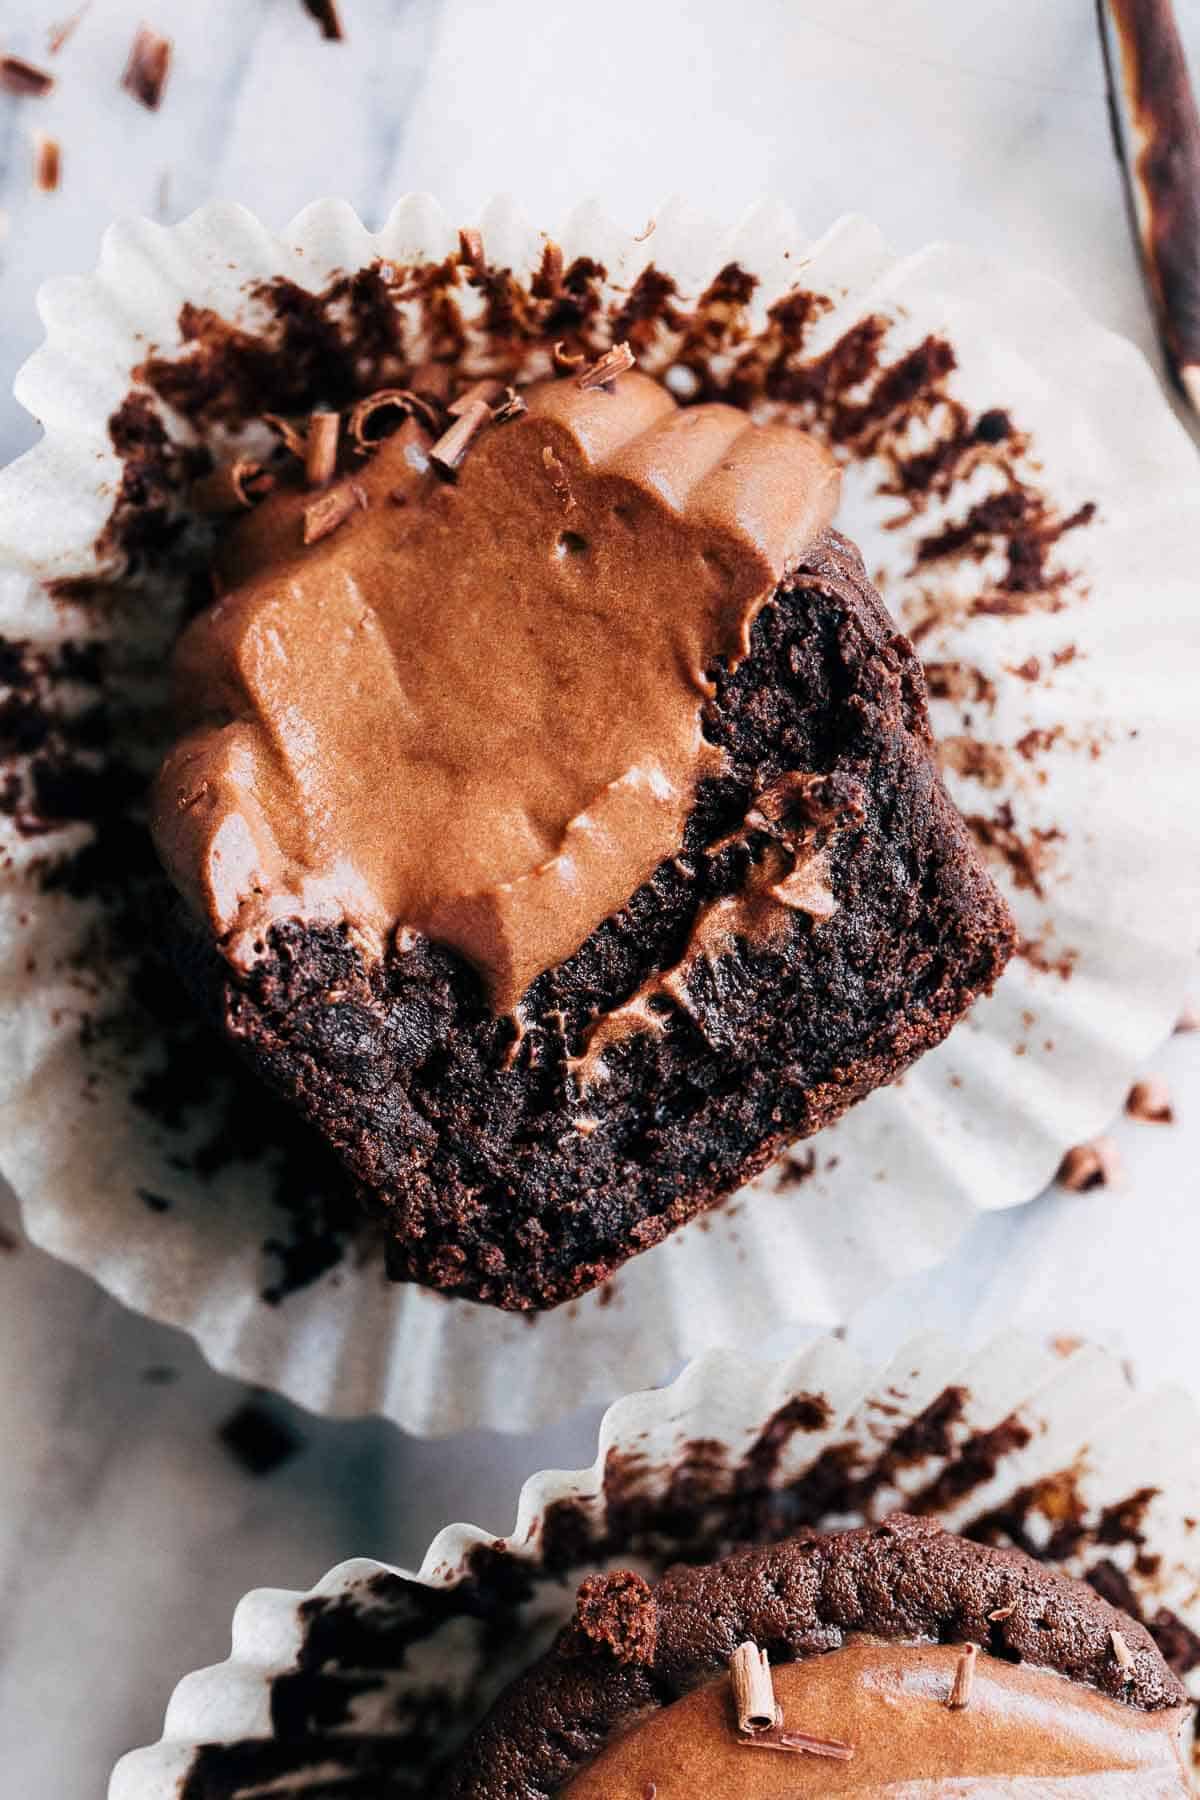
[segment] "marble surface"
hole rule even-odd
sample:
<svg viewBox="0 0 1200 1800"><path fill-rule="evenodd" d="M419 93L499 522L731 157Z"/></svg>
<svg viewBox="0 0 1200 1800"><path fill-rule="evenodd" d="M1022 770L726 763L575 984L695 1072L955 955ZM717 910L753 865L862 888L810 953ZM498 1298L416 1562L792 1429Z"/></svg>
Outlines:
<svg viewBox="0 0 1200 1800"><path fill-rule="evenodd" d="M108 219L135 210L174 220L215 193L243 200L276 225L317 194L344 193L375 224L402 190L426 187L466 219L497 190L551 226L579 196L594 195L635 230L675 191L728 218L765 193L783 197L813 231L846 209L869 212L902 250L940 236L986 246L1066 279L1103 321L1153 348L1112 153L1090 0L742 0L735 14L711 0L610 1L597 27L574 5L548 9L529 0L342 0L349 41L325 44L295 0L97 0L55 65L59 86L45 101L0 98L0 393L39 338L34 294L47 275L90 268ZM305 1585L350 1553L414 1562L439 1524L466 1516L499 1531L510 1523L521 1478L536 1467L590 1461L597 1422L594 1411L527 1439L478 1434L427 1447L379 1423L317 1423L272 1400L271 1411L297 1435L297 1454L266 1479L246 1476L215 1435L245 1396L175 1334L132 1317L75 1273L21 1243L0 1262L0 1793L50 1800L96 1800L121 1749L156 1735L173 1681L225 1652L233 1604L251 1584ZM1055 1193L1019 1213L984 1220L947 1269L887 1297L851 1327L866 1351L882 1354L918 1324L978 1338L1017 1316L1042 1329L1090 1331L1130 1354L1145 1380L1180 1379L1198 1393L1196 1169L1200 1166L1200 1036L1175 1038L1156 1061L1177 1099L1175 1126L1117 1125L1127 1171L1119 1190L1078 1198ZM140 17L175 39L175 64L161 112L144 113L117 86ZM0 0L2 49L44 62L46 30L75 0ZM53 196L32 190L30 133L37 128L61 139L64 183ZM11 400L0 404L0 455L31 443L35 429ZM1187 36L1200 60L1200 0L1178 0ZM0 1224L19 1238L15 1203L1 1196Z"/></svg>

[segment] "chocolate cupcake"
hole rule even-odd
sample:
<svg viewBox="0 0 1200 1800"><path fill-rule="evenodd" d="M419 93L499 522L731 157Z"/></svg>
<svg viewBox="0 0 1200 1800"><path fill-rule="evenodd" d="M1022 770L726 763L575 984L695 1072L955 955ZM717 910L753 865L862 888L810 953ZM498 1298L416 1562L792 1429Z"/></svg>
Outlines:
<svg viewBox="0 0 1200 1800"><path fill-rule="evenodd" d="M1182 1756L1188 1697L1146 1631L1085 1586L1023 1555L971 1543L928 1521L895 1515L874 1528L800 1537L743 1551L716 1565L670 1569L653 1589L630 1571L593 1576L579 1590L575 1616L546 1657L504 1694L462 1752L445 1791L454 1800L498 1800L498 1796L619 1800L835 1794L950 1796L1184 1796L1192 1792Z"/></svg>
<svg viewBox="0 0 1200 1800"><path fill-rule="evenodd" d="M152 808L157 845L183 901L171 926L191 986L253 1066L333 1147L386 1232L391 1275L512 1310L548 1309L587 1290L912 1063L992 984L1015 946L1014 927L938 777L921 666L871 588L856 550L832 528L840 479L831 455L790 425L760 425L727 403L682 407L623 347L520 392L486 379L458 388L443 368L355 406L340 437L337 413L314 415L274 491L219 546L216 600L189 624L175 655L179 737L161 771ZM240 503L275 476L242 463L205 486Z"/></svg>

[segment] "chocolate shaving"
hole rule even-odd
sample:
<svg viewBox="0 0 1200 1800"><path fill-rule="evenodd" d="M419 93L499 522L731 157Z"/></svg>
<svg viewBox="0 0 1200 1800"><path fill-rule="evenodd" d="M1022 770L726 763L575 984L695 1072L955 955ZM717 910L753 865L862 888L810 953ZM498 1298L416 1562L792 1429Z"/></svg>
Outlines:
<svg viewBox="0 0 1200 1800"><path fill-rule="evenodd" d="M539 269L532 285L532 291L540 297L552 299L558 296L562 287L564 271L564 260L561 248L556 242L546 239Z"/></svg>
<svg viewBox="0 0 1200 1800"><path fill-rule="evenodd" d="M342 25L337 0L300 0L305 9L321 28L321 37L331 41L343 41L345 33Z"/></svg>
<svg viewBox="0 0 1200 1800"><path fill-rule="evenodd" d="M575 501L566 470L561 460L549 445L545 445L542 451L543 464L550 478L554 492L565 509L569 509L575 505Z"/></svg>
<svg viewBox="0 0 1200 1800"><path fill-rule="evenodd" d="M493 409L492 415L494 424L508 423L526 413L528 409L525 402L516 389L510 386L504 389L503 397Z"/></svg>
<svg viewBox="0 0 1200 1800"><path fill-rule="evenodd" d="M349 415L348 429L357 449L364 452L370 450L384 437L389 435L388 431L369 432L368 427L378 415L396 412L403 418L419 412L425 422L436 430L440 424L432 408L417 395L406 389L398 388L379 389L356 404Z"/></svg>
<svg viewBox="0 0 1200 1800"><path fill-rule="evenodd" d="M741 1733L751 1735L771 1729L779 1721L779 1709L776 1701L767 1652L751 1641L745 1641L736 1649L730 1661L729 1669L738 1729Z"/></svg>
<svg viewBox="0 0 1200 1800"><path fill-rule="evenodd" d="M1011 1602L990 1612L987 1616L989 1621L995 1623L1004 1622L1013 1617L1017 1609L1016 1602Z"/></svg>
<svg viewBox="0 0 1200 1800"><path fill-rule="evenodd" d="M1131 217L1167 363L1177 383L1194 408L1200 406L1200 119L1189 79L1186 57L1170 0L1099 0L1099 15L1117 148L1127 187Z"/></svg>
<svg viewBox="0 0 1200 1800"><path fill-rule="evenodd" d="M604 386L635 366L635 358L627 341L615 345L578 376L577 385L582 389L588 390Z"/></svg>
<svg viewBox="0 0 1200 1800"><path fill-rule="evenodd" d="M552 358L555 368L561 372L570 372L580 368L586 362L586 355L582 350L574 352L570 351L565 340L559 340L554 343L552 350Z"/></svg>
<svg viewBox="0 0 1200 1800"><path fill-rule="evenodd" d="M491 422L491 408L482 400L473 400L436 442L429 452L429 461L445 475L452 476L458 469L471 443L481 429Z"/></svg>
<svg viewBox="0 0 1200 1800"><path fill-rule="evenodd" d="M1122 1672L1123 1679L1128 1685L1134 1678L1136 1664L1134 1656L1120 1631L1114 1630L1110 1635L1113 1654Z"/></svg>
<svg viewBox="0 0 1200 1800"><path fill-rule="evenodd" d="M89 8L91 0L83 0L82 4L72 14L50 29L47 36L47 51L52 55L58 54L63 48L78 26Z"/></svg>
<svg viewBox="0 0 1200 1800"><path fill-rule="evenodd" d="M482 236L476 228L461 228L458 233L459 243L459 260L467 265L477 274L482 274L487 266Z"/></svg>
<svg viewBox="0 0 1200 1800"><path fill-rule="evenodd" d="M149 26L142 24L135 35L120 85L149 110L157 110L161 102L169 73L172 50L171 40L153 31Z"/></svg>
<svg viewBox="0 0 1200 1800"><path fill-rule="evenodd" d="M504 390L504 384L494 378L486 378L477 381L467 388L450 403L448 411L453 418L462 417L476 401L482 401L488 408L490 412Z"/></svg>
<svg viewBox="0 0 1200 1800"><path fill-rule="evenodd" d="M651 217L641 232L634 235L633 242L640 243L647 241L656 229L657 222L655 217Z"/></svg>
<svg viewBox="0 0 1200 1800"><path fill-rule="evenodd" d="M239 458L230 464L222 465L193 485L190 495L191 502L200 513L219 515L248 509L263 499L275 486L275 477L260 463L248 458Z"/></svg>
<svg viewBox="0 0 1200 1800"><path fill-rule="evenodd" d="M286 449L300 460L304 462L306 454L306 439L304 431L287 419L270 412L265 412L261 415L264 423L279 435Z"/></svg>
<svg viewBox="0 0 1200 1800"><path fill-rule="evenodd" d="M305 479L310 488L326 486L336 473L340 428L340 415L335 412L320 410L311 414L305 445Z"/></svg>
<svg viewBox="0 0 1200 1800"><path fill-rule="evenodd" d="M328 490L304 508L302 541L306 546L317 542L329 535L358 509L365 509L367 502L363 490L354 483L347 483Z"/></svg>
<svg viewBox="0 0 1200 1800"><path fill-rule="evenodd" d="M43 97L53 89L56 80L53 76L18 57L5 56L0 59L0 88L11 94L22 97Z"/></svg>
<svg viewBox="0 0 1200 1800"><path fill-rule="evenodd" d="M1110 1185L1118 1178L1120 1171L1120 1159L1115 1143L1107 1137L1099 1137L1087 1143L1071 1147L1064 1155L1055 1178L1058 1185L1070 1192L1083 1192Z"/></svg>
<svg viewBox="0 0 1200 1800"><path fill-rule="evenodd" d="M33 135L34 161L34 179L36 187L42 192L52 192L58 188L61 178L61 148L58 140L38 130Z"/></svg>
<svg viewBox="0 0 1200 1800"><path fill-rule="evenodd" d="M806 1734L777 1727L753 1736L739 1735L737 1742L743 1747L770 1750L801 1755L811 1755L834 1760L851 1761L856 1753L853 1746L837 1740L825 1740Z"/></svg>
<svg viewBox="0 0 1200 1800"><path fill-rule="evenodd" d="M969 1642L963 1647L946 1704L949 1710L963 1710L969 1705L973 1690L978 1652L978 1645Z"/></svg>

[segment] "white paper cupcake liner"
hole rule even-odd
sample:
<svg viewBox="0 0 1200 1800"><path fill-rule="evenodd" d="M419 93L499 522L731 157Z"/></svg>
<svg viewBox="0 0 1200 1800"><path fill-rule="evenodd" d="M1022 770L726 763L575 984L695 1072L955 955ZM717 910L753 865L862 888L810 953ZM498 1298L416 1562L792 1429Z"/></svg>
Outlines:
<svg viewBox="0 0 1200 1800"><path fill-rule="evenodd" d="M1195 1544L1200 1506L1200 1413L1181 1392L1137 1393L1117 1361L1092 1347L1064 1353L1014 1334L969 1357L931 1336L911 1342L888 1366L871 1370L831 1337L773 1367L720 1351L693 1363L672 1387L621 1399L603 1419L597 1461L584 1472L541 1472L524 1484L513 1532L499 1540L462 1524L440 1532L415 1575L363 1560L341 1564L305 1596L270 1589L247 1595L235 1614L231 1659L185 1678L172 1697L161 1743L125 1757L114 1774L108 1800L229 1800L261 1793L277 1800L311 1791L321 1771L345 1795L426 1792L438 1759L450 1754L508 1680L542 1651L571 1610L577 1581L599 1568L632 1564L651 1574L682 1556L719 1555L737 1541L781 1536L802 1523L823 1528L874 1520L897 1508L923 1511L949 1527L1023 1545L1142 1614L1200 1699L1200 1634L1200 1583Z"/></svg>
<svg viewBox="0 0 1200 1800"><path fill-rule="evenodd" d="M756 1182L754 1190L623 1268L608 1290L532 1322L387 1284L368 1235L328 1225L319 1177L304 1194L307 1240L278 1203L275 1161L228 1140L229 1082L181 1096L182 1129L151 1119L134 1097L161 1060L160 1021L131 1013L122 966L99 970L92 950L104 919L61 884L47 892L47 866L79 848L88 827L0 817L0 1164L21 1198L29 1234L138 1309L189 1330L218 1367L285 1392L311 1409L381 1413L415 1432L528 1427L660 1375L684 1357L795 1320L831 1323L892 1281L947 1254L978 1212L1029 1201L1051 1177L1065 1146L1093 1133L1115 1111L1139 1064L1170 1031L1195 948L1200 816L1189 787L1200 746L1200 492L1193 450L1133 347L1102 330L1057 286L971 252L937 246L901 260L863 220L806 244L785 213L765 207L724 236L680 206L663 215L646 243L612 228L593 208L574 215L558 238L567 264L586 253L609 271L598 291L610 314L648 263L672 274L684 307L734 263L759 279L748 307L710 308L727 326L725 342L662 336L642 360L660 369L676 358L725 371L747 348L771 344L769 306L796 289L821 297L798 363L825 369L865 320L879 318L884 368L849 382L843 366L840 425L820 398L799 414L846 437L844 408L880 394L888 370L931 337L953 347L934 405L899 388L883 444L844 441L846 495L841 524L860 545L899 621L920 636L952 787L985 840L1027 942L991 998L899 1082ZM242 209L215 204L174 229L137 221L113 229L93 277L52 283L42 293L47 341L18 380L18 398L46 424L34 450L0 476L0 636L23 645L33 681L68 700L69 684L50 647L97 631L95 601L45 593L45 582L98 573L96 549L122 478L107 426L151 351L178 356L182 304L253 324L262 314L254 286L286 276L310 293L379 258L399 267L451 255L458 233L430 200L404 200L377 236L338 202L310 207L278 238ZM1002 478L1032 505L1052 536L1062 518L1096 508L1047 551L1045 581L1005 585L1004 537L979 540L979 556L929 557L930 539L962 520ZM112 601L110 665L145 711L125 723L127 749L159 699L165 641L179 598L154 586ZM887 490L899 455L915 456L959 403L979 430L951 480L913 515ZM479 223L488 258L523 275L537 268L546 240L498 202ZM264 1301L277 1260L263 1248L289 1242L312 1278L278 1305Z"/></svg>

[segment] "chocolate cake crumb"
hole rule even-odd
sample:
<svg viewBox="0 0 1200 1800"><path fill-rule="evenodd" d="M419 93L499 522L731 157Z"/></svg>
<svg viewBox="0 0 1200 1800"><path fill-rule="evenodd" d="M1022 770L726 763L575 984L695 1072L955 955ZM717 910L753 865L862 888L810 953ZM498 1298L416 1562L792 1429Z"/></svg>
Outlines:
<svg viewBox="0 0 1200 1800"><path fill-rule="evenodd" d="M149 110L157 110L162 100L169 73L172 53L172 41L143 23L136 32L121 80L121 86Z"/></svg>
<svg viewBox="0 0 1200 1800"><path fill-rule="evenodd" d="M0 58L0 89L19 97L42 97L51 92L56 82L53 75L15 56L7 55Z"/></svg>
<svg viewBox="0 0 1200 1800"><path fill-rule="evenodd" d="M1139 1121L1167 1124L1174 1123L1175 1113L1168 1088L1160 1078L1150 1077L1137 1082L1131 1087L1125 1103L1125 1112Z"/></svg>
<svg viewBox="0 0 1200 1800"><path fill-rule="evenodd" d="M218 1429L217 1436L248 1474L258 1477L270 1474L298 1453L304 1447L297 1433L257 1402L249 1401L239 1407Z"/></svg>
<svg viewBox="0 0 1200 1800"><path fill-rule="evenodd" d="M579 1649L602 1653L621 1665L652 1662L657 1640L657 1608L651 1589L642 1577L629 1570L589 1577L579 1586L572 1626L572 1641Z"/></svg>
<svg viewBox="0 0 1200 1800"><path fill-rule="evenodd" d="M1111 1185L1119 1178L1121 1164L1116 1144L1110 1138L1101 1137L1069 1149L1064 1155L1055 1178L1056 1183L1068 1191L1077 1193Z"/></svg>

